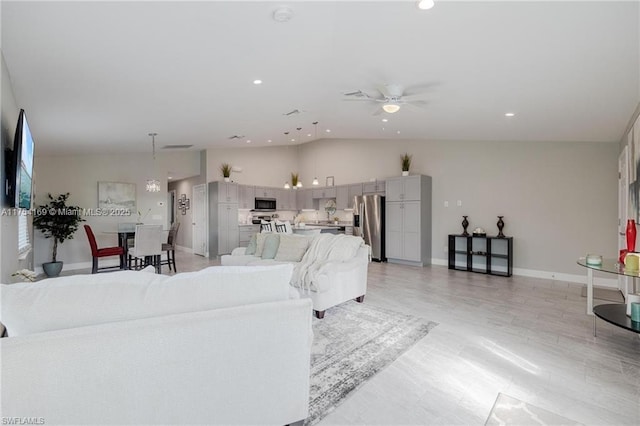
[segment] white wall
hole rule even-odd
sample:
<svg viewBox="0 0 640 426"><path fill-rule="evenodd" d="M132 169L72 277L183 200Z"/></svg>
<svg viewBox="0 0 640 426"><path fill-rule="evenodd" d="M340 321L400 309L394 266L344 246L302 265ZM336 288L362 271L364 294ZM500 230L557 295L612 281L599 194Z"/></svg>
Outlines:
<svg viewBox="0 0 640 426"><path fill-rule="evenodd" d="M183 151L169 154L157 154L155 162L150 154L104 155L92 155L57 157L35 157L35 172L37 177L36 194L36 206L47 202L47 192L55 196L61 193L70 192L69 204L88 209L98 208L97 182L101 181L136 183L137 197L137 209L145 216L144 223L160 223L167 227L167 174L169 170L178 175L187 176L200 174L200 152ZM65 261L66 270L90 265L91 256L87 239L84 230L80 229L71 240L65 242L58 247L58 260ZM103 231L116 231L118 222L137 222L138 217L136 212L130 216L86 216L87 224L91 225L98 241L98 246L112 246L117 244L117 236ZM36 267L50 260L52 243L42 237L40 232L36 230L34 262ZM146 180L153 177L161 181L161 191L157 193L149 193L145 191Z"/></svg>
<svg viewBox="0 0 640 426"><path fill-rule="evenodd" d="M514 237L514 268L527 270L584 275L584 270L575 264L577 258L588 253L599 253L612 258L617 252L617 167L618 145L610 143L561 143L414 141L390 140L321 140L300 146L299 166L273 164L269 161L255 162L259 158L279 158L267 148L226 151L224 156L240 164L252 164L250 174L242 175L242 183L260 185L267 181L277 187L289 168L300 170L304 185L309 186L315 174L323 184L327 176L334 176L336 185L366 181L401 175L400 155L406 151L413 156L411 172L433 176L433 258L443 263L446 257L447 234L461 232L462 215L469 215L470 229L481 226L490 234L497 234L497 215L504 215L506 234ZM462 207L456 207L457 201L461 199ZM444 207L444 201L449 201L449 208Z"/></svg>

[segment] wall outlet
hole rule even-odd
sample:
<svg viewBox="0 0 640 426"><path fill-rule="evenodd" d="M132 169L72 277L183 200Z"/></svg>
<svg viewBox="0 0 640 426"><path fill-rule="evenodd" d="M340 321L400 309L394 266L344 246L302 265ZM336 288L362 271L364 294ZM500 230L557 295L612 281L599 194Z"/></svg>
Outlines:
<svg viewBox="0 0 640 426"><path fill-rule="evenodd" d="M445 208L449 207L449 203L448 201L444 201L444 206Z"/></svg>
<svg viewBox="0 0 640 426"><path fill-rule="evenodd" d="M457 200L457 206L460 207L462 206L462 202L461 200Z"/></svg>

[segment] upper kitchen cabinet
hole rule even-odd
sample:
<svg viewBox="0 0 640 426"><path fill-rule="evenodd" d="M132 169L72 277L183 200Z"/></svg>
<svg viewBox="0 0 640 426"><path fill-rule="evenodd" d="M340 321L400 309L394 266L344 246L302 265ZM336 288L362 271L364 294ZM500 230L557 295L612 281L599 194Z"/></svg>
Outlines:
<svg viewBox="0 0 640 426"><path fill-rule="evenodd" d="M260 187L256 186L255 189L255 197L258 198L268 198L277 199L277 192L280 188Z"/></svg>
<svg viewBox="0 0 640 426"><path fill-rule="evenodd" d="M218 182L212 182L212 186L215 190L214 194L216 198L213 202L220 203L238 203L238 184L230 182L216 181Z"/></svg>
<svg viewBox="0 0 640 426"><path fill-rule="evenodd" d="M238 185L238 203L240 209L253 209L255 206L255 187L246 185Z"/></svg>
<svg viewBox="0 0 640 426"><path fill-rule="evenodd" d="M313 190L309 188L309 189L297 189L297 209L314 210L318 208L318 201L313 199Z"/></svg>
<svg viewBox="0 0 640 426"><path fill-rule="evenodd" d="M315 188L312 189L313 198L316 199L332 198L336 198L337 191L335 186L331 187Z"/></svg>
<svg viewBox="0 0 640 426"><path fill-rule="evenodd" d="M355 196L361 196L363 193L362 188L363 186L361 182L357 184L341 185L336 187L336 205L338 210L344 210L353 209L353 202Z"/></svg>
<svg viewBox="0 0 640 426"><path fill-rule="evenodd" d="M387 179L386 184L386 201L400 201L421 200L421 174L412 176L392 178Z"/></svg>
<svg viewBox="0 0 640 426"><path fill-rule="evenodd" d="M384 181L375 181L373 182L367 182L363 183L363 187L362 191L363 195L366 194L374 194L385 195L386 186Z"/></svg>

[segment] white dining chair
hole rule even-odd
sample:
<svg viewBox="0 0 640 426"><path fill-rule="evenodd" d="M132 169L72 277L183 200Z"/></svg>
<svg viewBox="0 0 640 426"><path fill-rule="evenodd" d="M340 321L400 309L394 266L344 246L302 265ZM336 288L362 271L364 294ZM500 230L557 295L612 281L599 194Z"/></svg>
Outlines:
<svg viewBox="0 0 640 426"><path fill-rule="evenodd" d="M150 265L154 266L157 273L161 273L162 235L162 225L137 225L135 231L134 246L128 250L128 263L129 269L138 269Z"/></svg>

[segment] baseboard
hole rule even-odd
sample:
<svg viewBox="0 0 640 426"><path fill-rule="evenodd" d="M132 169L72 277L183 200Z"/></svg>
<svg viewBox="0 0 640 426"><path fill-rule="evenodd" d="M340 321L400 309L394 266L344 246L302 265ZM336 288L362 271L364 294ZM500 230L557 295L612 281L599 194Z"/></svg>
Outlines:
<svg viewBox="0 0 640 426"><path fill-rule="evenodd" d="M193 249L189 247L182 246L176 245L176 250L181 252L190 253L188 254L193 254Z"/></svg>
<svg viewBox="0 0 640 426"><path fill-rule="evenodd" d="M537 278L576 283L583 284L587 284L587 278L586 269L584 275L576 274L570 274L548 271L535 270L520 268L513 268L513 276L519 276ZM594 286L598 286L618 289L618 280L613 278L603 278L594 276ZM448 260L444 259L436 259L432 259L432 264L435 265L448 266Z"/></svg>

